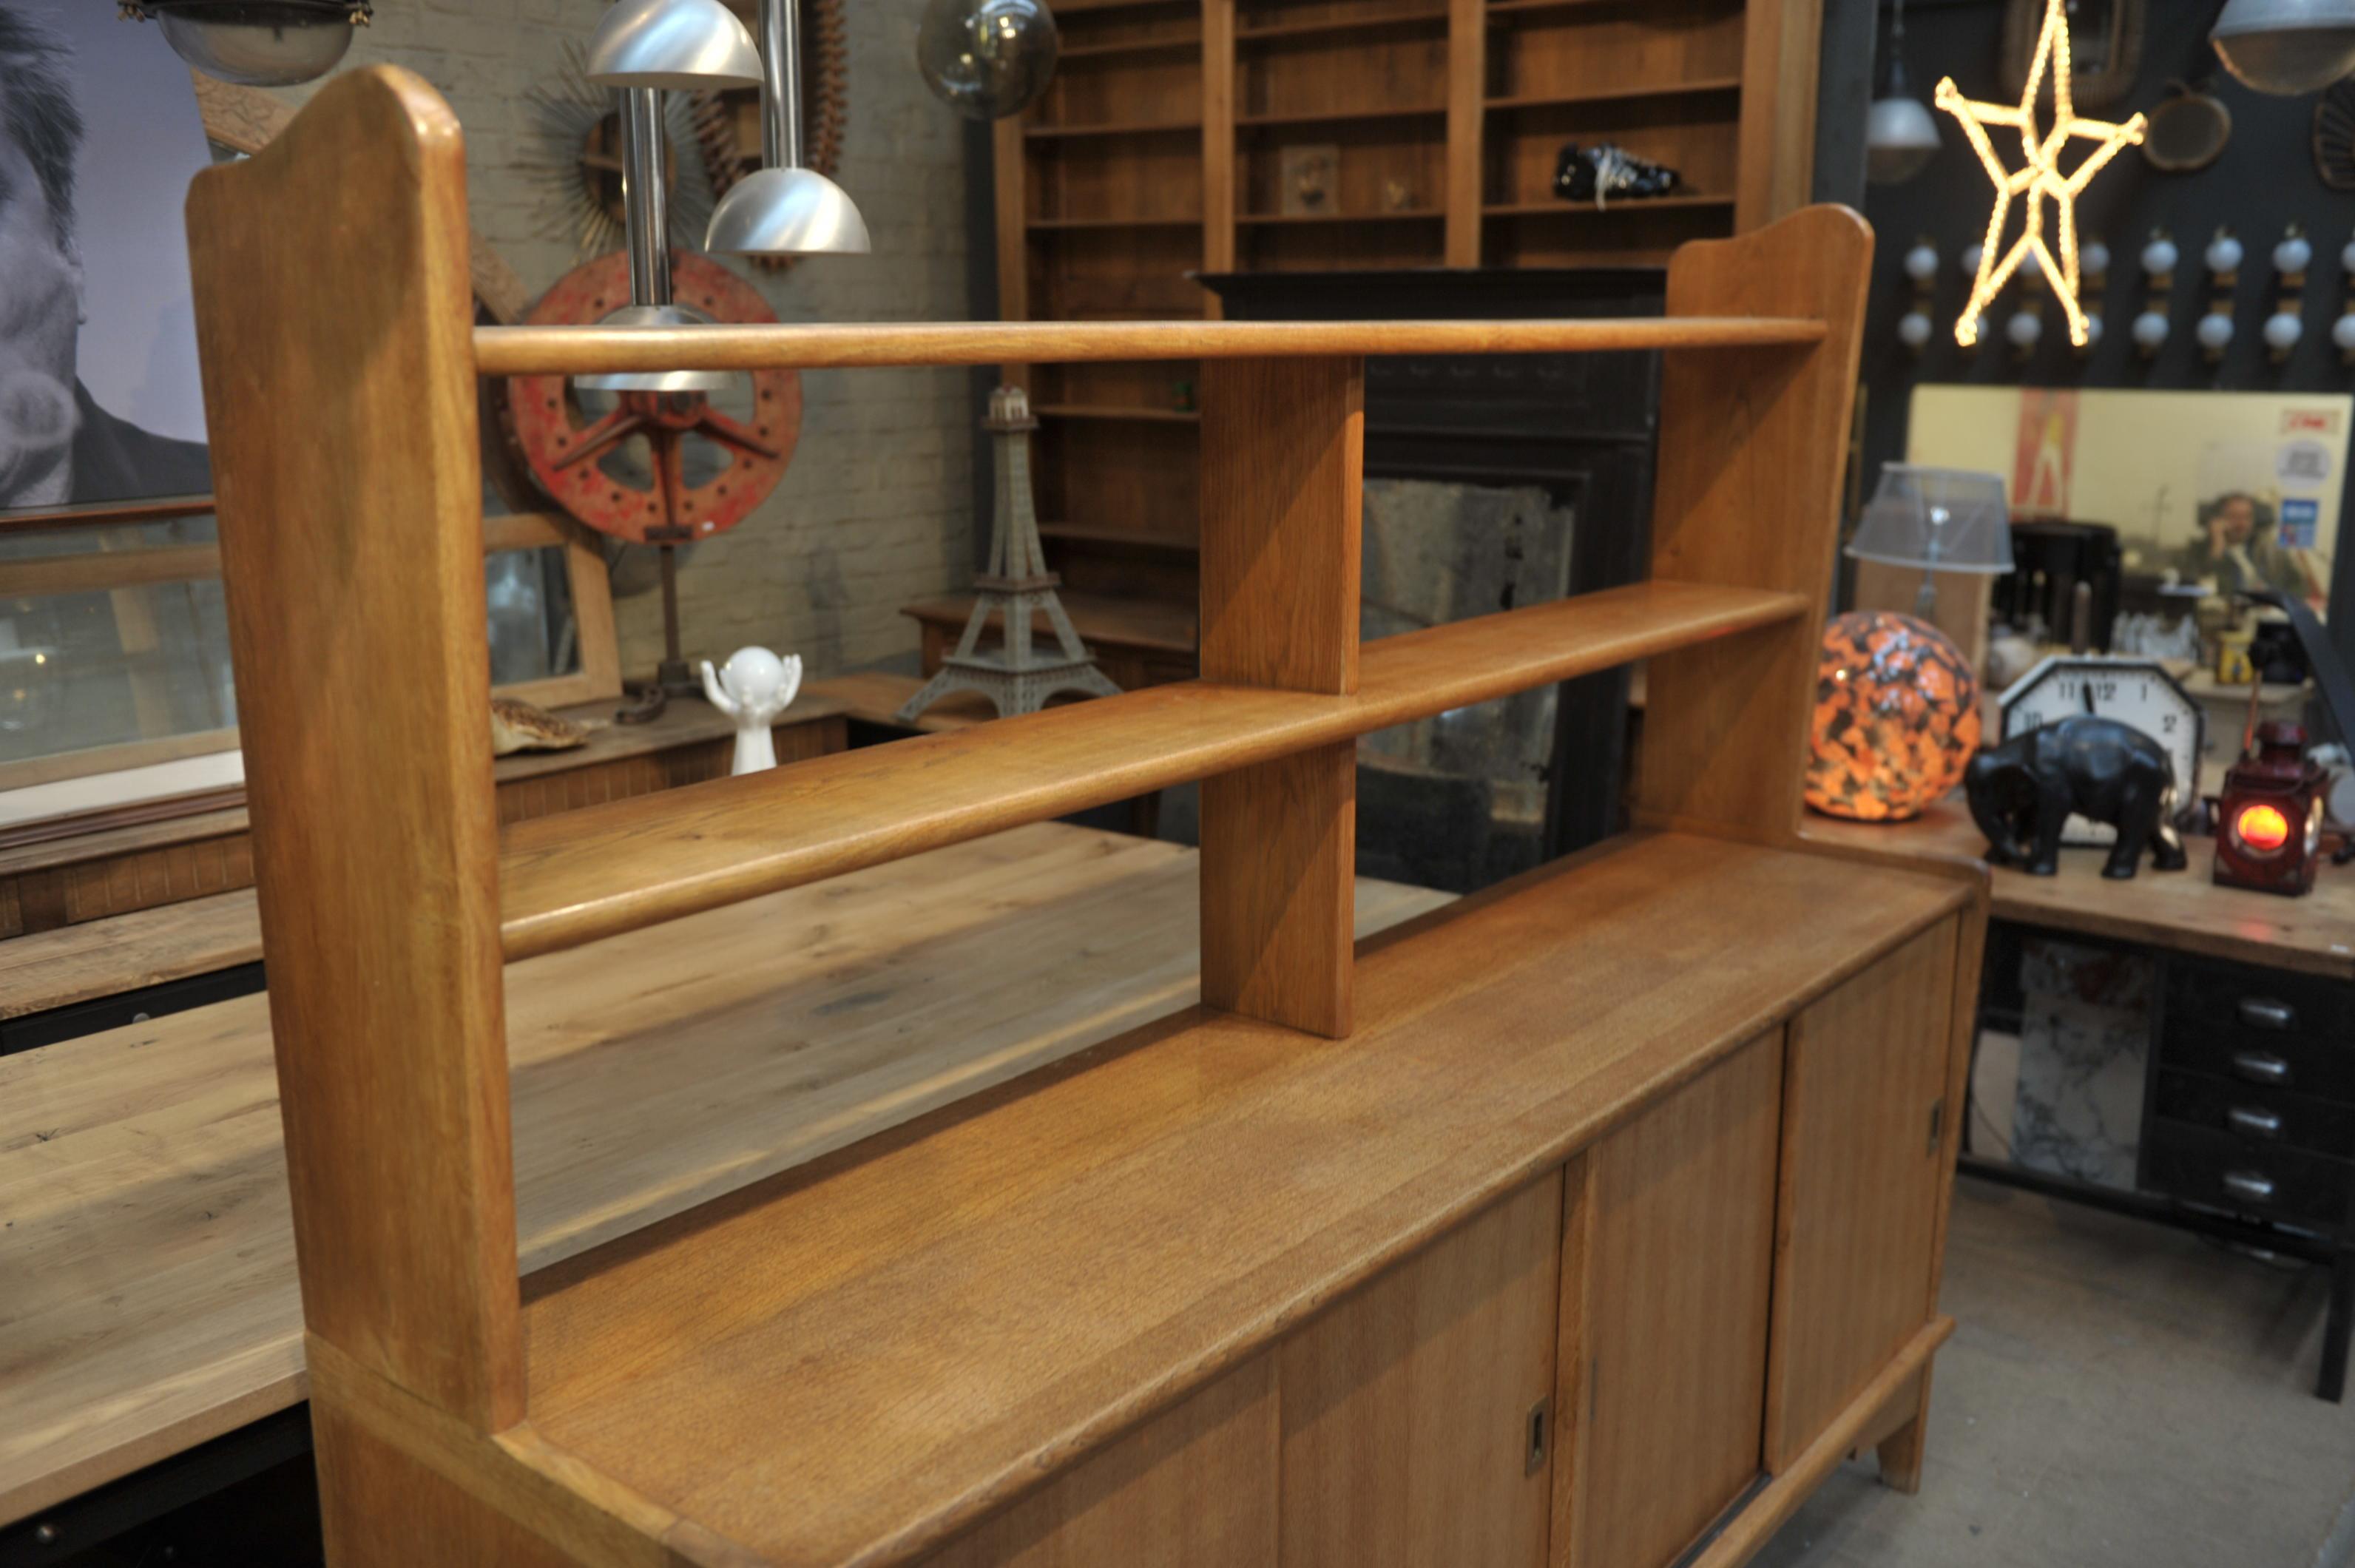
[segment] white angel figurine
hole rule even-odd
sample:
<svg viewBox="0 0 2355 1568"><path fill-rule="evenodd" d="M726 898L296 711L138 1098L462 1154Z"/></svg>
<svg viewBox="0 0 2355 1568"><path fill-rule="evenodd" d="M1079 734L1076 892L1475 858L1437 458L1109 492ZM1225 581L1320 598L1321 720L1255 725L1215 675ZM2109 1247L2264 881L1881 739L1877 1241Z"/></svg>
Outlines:
<svg viewBox="0 0 2355 1568"><path fill-rule="evenodd" d="M802 679L802 662L798 655L783 658L761 646L746 646L736 651L716 675L710 660L701 661L700 673L705 694L716 709L736 720L736 734L731 773L741 774L776 767L772 728L774 720L793 701Z"/></svg>

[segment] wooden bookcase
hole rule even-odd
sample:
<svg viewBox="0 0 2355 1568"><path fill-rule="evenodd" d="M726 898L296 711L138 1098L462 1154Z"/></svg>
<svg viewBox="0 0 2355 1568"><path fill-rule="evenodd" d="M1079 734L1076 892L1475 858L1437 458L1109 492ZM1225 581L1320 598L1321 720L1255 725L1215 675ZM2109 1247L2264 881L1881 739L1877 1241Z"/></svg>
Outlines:
<svg viewBox="0 0 2355 1568"><path fill-rule="evenodd" d="M1219 313L1189 272L1663 263L1679 243L1747 231L1798 208L1809 194L1820 5L1810 0L1082 0L1056 7L1065 48L1055 83L1028 115L997 127L995 165L1001 317L1013 321L1124 320ZM1181 363L1007 366L1008 378L1028 384L1043 424L1033 463L1043 539L1090 640L1124 684L1181 677L1169 607L1183 614L1195 597L1199 367ZM1609 141L1681 171L1685 190L1597 210L1552 195L1554 165L1563 144ZM1327 210L1286 211L1285 155L1305 145L1337 149ZM970 600L953 598L908 607L932 645L961 626Z"/></svg>
<svg viewBox="0 0 2355 1568"><path fill-rule="evenodd" d="M197 177L188 218L326 1534L333 1562L751 1565L1453 1562L1572 1568L1733 1568L1859 1445L1902 1488L1920 1480L1941 1253L1986 907L1985 870L1901 871L1801 843L1799 784L1872 240L1855 213L1825 207L1674 255L1664 318L1533 321L1010 323L629 330L473 326L464 298L464 165L455 120L420 79L385 67L336 77L261 155ZM1013 360L1084 379L1177 363L1200 375L1201 678L499 827L485 733L476 379L677 367L978 365ZM504 965L591 944L622 986L648 925L1187 780L1201 780L1199 1005L727 1195L649 1214L644 1227L519 1280ZM1648 581L1359 644L1359 506L1364 357L1663 350L1661 469ZM1650 671L1639 830L1353 945L1354 741L1364 733L1638 659Z"/></svg>

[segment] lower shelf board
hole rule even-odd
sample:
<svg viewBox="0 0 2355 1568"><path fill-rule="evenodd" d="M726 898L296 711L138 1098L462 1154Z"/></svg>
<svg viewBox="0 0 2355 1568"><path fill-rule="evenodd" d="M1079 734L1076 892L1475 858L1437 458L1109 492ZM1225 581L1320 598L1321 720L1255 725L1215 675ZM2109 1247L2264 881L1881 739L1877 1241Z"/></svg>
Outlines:
<svg viewBox="0 0 2355 1568"><path fill-rule="evenodd" d="M1965 901L1965 883L1666 833L1625 839L1400 927L1360 950L1358 1034L1333 1042L1195 1008L527 1279L531 1423L540 1435L638 1495L774 1561L885 1563L912 1559L1081 1453L1244 1360L1345 1292L1573 1152Z"/></svg>

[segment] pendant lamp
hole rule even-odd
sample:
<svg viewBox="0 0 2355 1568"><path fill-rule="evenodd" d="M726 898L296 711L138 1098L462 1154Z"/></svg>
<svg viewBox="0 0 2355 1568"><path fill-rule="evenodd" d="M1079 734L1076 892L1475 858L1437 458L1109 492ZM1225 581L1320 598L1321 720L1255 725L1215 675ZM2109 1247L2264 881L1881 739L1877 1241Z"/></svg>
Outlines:
<svg viewBox="0 0 2355 1568"><path fill-rule="evenodd" d="M684 91L756 84L762 79L758 51L744 24L719 0L620 0L604 15L590 44L584 71L591 81L621 89L641 88Z"/></svg>
<svg viewBox="0 0 2355 1568"><path fill-rule="evenodd" d="M621 90L624 224L632 284L632 302L603 317L600 326L656 328L711 325L709 315L673 302L666 169L668 162L661 91L744 85L761 80L760 54L741 21L718 0L620 0L607 13L591 44L585 71L591 80ZM740 380L732 372L674 369L598 373L575 377L574 387L586 390L690 393L725 389Z"/></svg>
<svg viewBox="0 0 2355 1568"><path fill-rule="evenodd" d="M2294 96L2318 91L2355 70L2355 0L2228 0L2211 35L2211 41L2229 72L2246 86L2269 95Z"/></svg>
<svg viewBox="0 0 2355 1568"><path fill-rule="evenodd" d="M1903 69L1903 0L1895 0L1889 46L1889 68L1885 92L1870 106L1867 128L1868 180L1876 185L1896 185L1912 179L1924 168L1942 144L1937 124L1928 106L1911 94Z"/></svg>
<svg viewBox="0 0 2355 1568"><path fill-rule="evenodd" d="M757 17L763 79L762 109L763 166L730 187L715 208L704 247L716 253L777 256L868 252L871 244L864 219L849 197L827 176L804 166L797 0L759 0Z"/></svg>

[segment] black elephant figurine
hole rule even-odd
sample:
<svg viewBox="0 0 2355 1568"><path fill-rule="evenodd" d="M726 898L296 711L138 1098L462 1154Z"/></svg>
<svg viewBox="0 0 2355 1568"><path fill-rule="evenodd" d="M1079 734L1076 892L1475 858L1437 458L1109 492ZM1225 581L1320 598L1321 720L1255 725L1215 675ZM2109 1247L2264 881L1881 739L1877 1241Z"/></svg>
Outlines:
<svg viewBox="0 0 2355 1568"><path fill-rule="evenodd" d="M2053 876L2063 827L2072 812L2115 826L2118 837L2102 873L2108 879L2133 879L2144 848L2154 849L2156 869L2179 871L2187 866L2186 851L2172 825L2178 788L2168 752L2144 733L2113 720L2083 714L2064 719L1977 752L1966 768L1965 787L1972 815L1990 844L1986 857L1991 864L2020 866L2032 875Z"/></svg>

